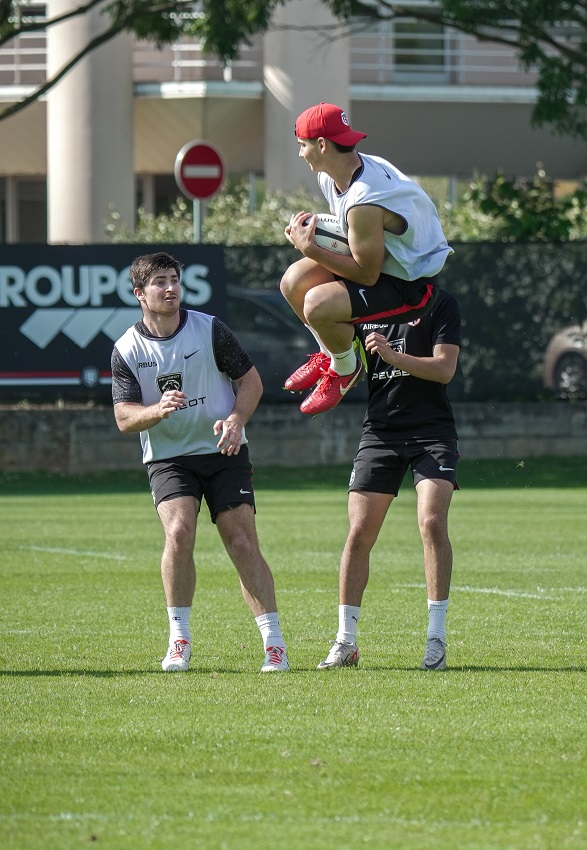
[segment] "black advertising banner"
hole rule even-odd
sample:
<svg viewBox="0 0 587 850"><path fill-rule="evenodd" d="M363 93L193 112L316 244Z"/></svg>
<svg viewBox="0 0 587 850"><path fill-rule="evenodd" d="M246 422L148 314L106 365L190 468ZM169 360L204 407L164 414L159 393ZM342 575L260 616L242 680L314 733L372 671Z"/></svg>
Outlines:
<svg viewBox="0 0 587 850"><path fill-rule="evenodd" d="M142 315L127 273L136 256L163 251L173 254L182 265L182 306L226 318L226 303L223 247L218 245L116 245L59 246L22 244L0 247L0 399L31 398L92 398L109 397L111 384L110 359L114 342Z"/></svg>

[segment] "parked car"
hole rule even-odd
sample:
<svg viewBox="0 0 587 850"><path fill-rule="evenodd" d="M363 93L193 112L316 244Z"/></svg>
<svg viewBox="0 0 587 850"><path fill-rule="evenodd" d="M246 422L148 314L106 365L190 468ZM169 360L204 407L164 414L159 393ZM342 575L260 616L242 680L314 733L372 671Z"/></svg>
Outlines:
<svg viewBox="0 0 587 850"><path fill-rule="evenodd" d="M561 398L587 398L587 320L581 325L574 325L557 332L551 339L545 352L542 375L544 386L554 392Z"/></svg>
<svg viewBox="0 0 587 850"><path fill-rule="evenodd" d="M297 318L281 294L277 291L253 290L228 285L228 310L227 323L250 356L259 372L264 386L263 401L274 402L302 401L299 395L286 392L283 388L284 381L316 347L315 339Z"/></svg>
<svg viewBox="0 0 587 850"><path fill-rule="evenodd" d="M270 403L293 402L300 404L304 396L299 393L286 392L283 388L283 382L318 348L314 337L298 319L280 292L269 290L255 290L232 286L227 286L228 308L227 323L250 356L259 372L264 386L263 400ZM352 400L366 402L367 396L367 381L362 381L352 392Z"/></svg>

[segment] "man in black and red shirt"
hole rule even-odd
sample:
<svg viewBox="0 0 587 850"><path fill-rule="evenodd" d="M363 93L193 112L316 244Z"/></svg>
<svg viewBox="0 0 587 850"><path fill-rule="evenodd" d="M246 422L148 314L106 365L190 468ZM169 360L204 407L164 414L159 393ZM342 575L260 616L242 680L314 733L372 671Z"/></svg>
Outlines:
<svg viewBox="0 0 587 850"><path fill-rule="evenodd" d="M362 598L368 580L370 555L392 501L397 495L406 472L410 468L417 495L418 524L423 545L425 574L429 613L426 647L421 665L423 669L443 670L446 665L446 617L452 568L452 549L448 534L448 513L453 491L457 489L456 472L458 456L455 420L446 392L446 386L455 374L460 348L461 309L454 297L441 289L434 306L426 315L407 324L392 324L385 319L356 324L357 334L364 346L369 388L369 401L349 486L348 506L350 529L341 558L339 582L339 627L336 640L327 658L317 666L322 669L357 665L359 658L356 633Z"/></svg>

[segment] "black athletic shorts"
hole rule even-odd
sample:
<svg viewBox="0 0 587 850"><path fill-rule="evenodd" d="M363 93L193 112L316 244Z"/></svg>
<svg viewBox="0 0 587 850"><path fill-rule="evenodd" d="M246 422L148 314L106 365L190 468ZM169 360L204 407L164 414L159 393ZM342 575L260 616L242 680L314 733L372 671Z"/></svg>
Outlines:
<svg viewBox="0 0 587 850"><path fill-rule="evenodd" d="M459 489L456 477L456 469L459 456L456 439L448 439L441 440L422 440L400 441L396 444L360 445L356 455L348 489L352 491L362 491L397 495L407 470L411 467L414 487L422 480L439 479L452 482L455 489Z"/></svg>
<svg viewBox="0 0 587 850"><path fill-rule="evenodd" d="M346 279L341 279L348 291L351 304L352 323L388 318L393 320L392 324L403 324L414 320L426 314L433 306L438 296L438 277L422 278L410 282L387 274L381 274L376 284L366 287Z"/></svg>
<svg viewBox="0 0 587 850"><path fill-rule="evenodd" d="M200 455L187 455L148 463L147 467L150 487L155 507L161 502L184 496L193 496L201 503L203 496L209 509L211 520L215 524L217 515L221 512L238 506L243 503L250 504L255 508L252 468L249 459L248 447L244 444L237 455L226 455L219 453Z"/></svg>

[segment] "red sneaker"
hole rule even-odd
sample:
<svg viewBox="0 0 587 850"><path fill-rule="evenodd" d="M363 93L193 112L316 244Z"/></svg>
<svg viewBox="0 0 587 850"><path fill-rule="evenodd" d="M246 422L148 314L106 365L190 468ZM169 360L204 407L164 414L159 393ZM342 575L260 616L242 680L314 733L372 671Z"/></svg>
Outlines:
<svg viewBox="0 0 587 850"><path fill-rule="evenodd" d="M309 360L295 371L284 383L284 389L291 391L301 391L313 387L328 369L330 362L329 356L320 351L309 356Z"/></svg>
<svg viewBox="0 0 587 850"><path fill-rule="evenodd" d="M313 391L300 405L301 412L308 415L315 415L331 409L339 403L349 390L364 378L364 368L360 359L352 375L340 376L329 368Z"/></svg>

